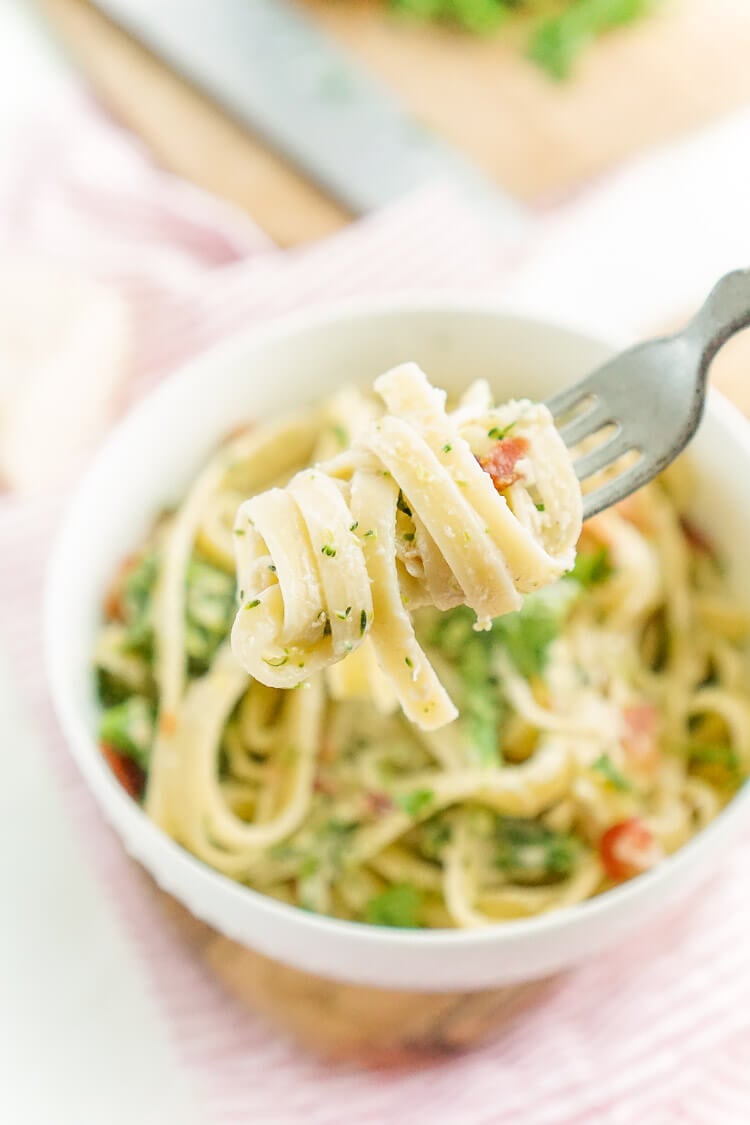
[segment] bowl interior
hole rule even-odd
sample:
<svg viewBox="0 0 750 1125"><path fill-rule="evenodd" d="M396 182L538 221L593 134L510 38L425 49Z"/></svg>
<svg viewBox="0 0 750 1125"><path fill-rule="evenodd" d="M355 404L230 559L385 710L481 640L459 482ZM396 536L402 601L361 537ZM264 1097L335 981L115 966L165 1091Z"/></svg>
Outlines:
<svg viewBox="0 0 750 1125"><path fill-rule="evenodd" d="M587 945L562 935L566 919L555 915L472 934L402 934L314 917L270 901L213 873L166 839L119 789L101 760L95 742L97 716L91 674L91 655L104 591L121 558L137 545L159 510L176 502L216 444L238 423L265 419L321 398L345 382L368 384L385 369L405 360L417 360L434 383L456 392L476 378L488 379L498 399L522 395L540 399L585 374L611 351L605 344L554 326L500 315L494 308L456 303L420 304L412 301L374 309L353 307L309 314L228 342L175 375L130 414L105 445L75 499L51 563L46 606L47 659L56 706L69 741L89 784L130 850L150 869L160 883L226 934L271 955L316 972L395 987L471 987L534 975L577 958ZM750 445L747 425L726 403L714 400L690 452L696 467L693 511L729 560L729 579L739 597L748 598L742 570L750 552ZM666 879L672 861L654 874L604 898L625 903L644 886ZM490 950L484 960L458 959L452 951L473 945ZM601 915L603 899L566 913L582 917L594 907ZM499 964L496 951L516 941L514 954ZM536 932L543 936L535 955L527 943ZM600 940L592 927L589 942Z"/></svg>

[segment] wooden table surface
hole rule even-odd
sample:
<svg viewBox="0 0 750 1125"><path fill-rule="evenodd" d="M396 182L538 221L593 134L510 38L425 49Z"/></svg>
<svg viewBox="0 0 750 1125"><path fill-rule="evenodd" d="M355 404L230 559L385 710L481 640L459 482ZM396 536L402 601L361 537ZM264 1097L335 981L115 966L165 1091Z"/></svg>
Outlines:
<svg viewBox="0 0 750 1125"><path fill-rule="evenodd" d="M485 40L395 17L380 0L299 0L303 8L398 94L416 117L459 146L500 185L526 203L557 200L583 182L637 152L699 126L750 99L750 4L731 0L664 0L658 14L630 29L609 36L584 57L573 81L560 86L525 60L519 47L528 30L522 27ZM84 0L37 0L101 97L119 118L144 138L164 165L245 208L283 246L325 235L348 221L344 211L111 24Z"/></svg>

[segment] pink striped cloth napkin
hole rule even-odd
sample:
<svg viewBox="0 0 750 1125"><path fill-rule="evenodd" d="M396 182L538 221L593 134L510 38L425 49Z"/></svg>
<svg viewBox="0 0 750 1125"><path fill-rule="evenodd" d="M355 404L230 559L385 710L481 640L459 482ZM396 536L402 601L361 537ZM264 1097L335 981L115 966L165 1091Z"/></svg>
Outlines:
<svg viewBox="0 0 750 1125"><path fill-rule="evenodd" d="M746 886L750 841L747 837L727 855L719 876L686 907L613 952L532 992L509 996L508 1021L497 1040L471 1053L420 1068L375 1073L348 1066L322 1065L240 1008L181 946L95 807L63 746L39 674L38 600L48 545L77 468L54 465L48 487L25 496L7 492L0 501L0 642L10 647L17 682L44 729L62 800L71 806L101 881L102 894L113 898L149 976L180 1055L200 1089L212 1124L383 1122L548 1125L685 1122L691 1125L734 1125L750 1121L750 963L746 938L750 917ZM427 191L320 244L281 253L245 217L154 168L132 141L82 103L65 108L64 129L56 119L29 130L0 180L0 245L31 260L96 279L120 295L130 313L132 370L114 408L139 397L176 364L229 332L319 299L413 288L502 289L509 264L501 247L491 245L449 191ZM82 404L92 386L83 371L69 395Z"/></svg>

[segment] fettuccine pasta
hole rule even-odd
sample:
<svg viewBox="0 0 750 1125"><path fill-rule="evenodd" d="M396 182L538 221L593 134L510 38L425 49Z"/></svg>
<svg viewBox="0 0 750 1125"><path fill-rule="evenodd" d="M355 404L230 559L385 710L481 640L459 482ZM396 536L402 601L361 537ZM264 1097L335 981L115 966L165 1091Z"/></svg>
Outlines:
<svg viewBox="0 0 750 1125"><path fill-rule="evenodd" d="M286 487L271 489L243 503L234 526L241 605L232 632L232 646L238 661L253 678L272 687L291 688L352 654L369 638L375 655L408 719L428 730L455 720L457 711L417 641L411 621L412 610L430 605L444 610L465 604L475 612L479 628L490 628L492 619L521 607L522 595L548 584L572 566L581 523L581 493L569 455L545 407L522 401L493 408L486 386L475 386L452 414L445 410L445 393L433 388L416 364L406 364L378 378L374 388L385 404L386 414L372 421L345 453L297 473Z"/></svg>
<svg viewBox="0 0 750 1125"><path fill-rule="evenodd" d="M175 510L166 511L111 583L94 658L101 707L100 743L115 776L157 825L208 866L280 901L350 921L402 927L477 927L567 907L642 873L676 850L712 820L745 780L750 764L750 720L746 649L750 615L729 598L713 547L684 513L685 465L579 529L580 499L561 445L544 409L524 401L493 407L486 386L477 383L449 409L417 369L407 365L378 382L380 401L349 388L299 416L239 432L222 444Z"/></svg>

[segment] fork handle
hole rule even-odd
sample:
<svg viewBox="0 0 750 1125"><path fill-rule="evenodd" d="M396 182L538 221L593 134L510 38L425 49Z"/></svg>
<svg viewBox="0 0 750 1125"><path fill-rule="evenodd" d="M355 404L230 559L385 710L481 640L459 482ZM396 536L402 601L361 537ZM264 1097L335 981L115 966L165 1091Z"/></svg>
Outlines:
<svg viewBox="0 0 750 1125"><path fill-rule="evenodd" d="M705 374L716 353L733 335L750 324L750 269L734 271L726 275L717 283L705 302L686 327L684 334L697 344L701 352L701 372Z"/></svg>

